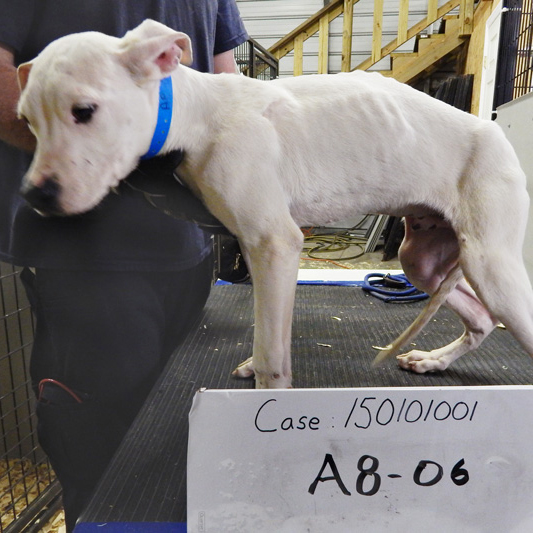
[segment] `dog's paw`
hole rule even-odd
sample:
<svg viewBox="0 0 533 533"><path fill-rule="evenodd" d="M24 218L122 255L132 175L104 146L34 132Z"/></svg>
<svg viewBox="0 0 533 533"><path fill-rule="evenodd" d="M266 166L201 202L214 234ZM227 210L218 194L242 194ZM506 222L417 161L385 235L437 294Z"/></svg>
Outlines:
<svg viewBox="0 0 533 533"><path fill-rule="evenodd" d="M292 378L290 375L286 376L278 374L257 373L254 368L252 358L252 356L237 366L237 368L232 372L232 376L239 378L250 378L255 376L256 385L256 389L275 389L292 388Z"/></svg>
<svg viewBox="0 0 533 533"><path fill-rule="evenodd" d="M232 376L239 378L245 378L243 379L254 377L255 373L253 366L252 357L251 357L239 364L236 368L232 373Z"/></svg>
<svg viewBox="0 0 533 533"><path fill-rule="evenodd" d="M288 389L292 388L292 376L286 376L279 374L260 373L255 371L252 359L252 357L250 357L243 362L230 374L237 378L250 378L255 376L255 389Z"/></svg>
<svg viewBox="0 0 533 533"><path fill-rule="evenodd" d="M287 389L292 388L292 380L291 376L281 376L276 374L272 376L268 375L258 375L256 372L255 379L256 385L256 389Z"/></svg>
<svg viewBox="0 0 533 533"><path fill-rule="evenodd" d="M402 369L409 370L418 373L424 373L428 372L441 371L446 369L448 365L447 361L438 354L437 353L414 350L405 354L396 356L399 365Z"/></svg>

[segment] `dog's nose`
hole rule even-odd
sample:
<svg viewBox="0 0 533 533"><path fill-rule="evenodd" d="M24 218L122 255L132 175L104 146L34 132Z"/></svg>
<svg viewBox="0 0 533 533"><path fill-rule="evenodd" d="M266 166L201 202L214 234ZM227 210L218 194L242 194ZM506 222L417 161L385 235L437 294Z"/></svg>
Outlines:
<svg viewBox="0 0 533 533"><path fill-rule="evenodd" d="M58 200L59 196L60 188L59 182L55 176L48 176L50 177L45 177L39 186L35 185L26 186L20 191L23 197L33 209L44 215L54 215L61 214L61 211Z"/></svg>

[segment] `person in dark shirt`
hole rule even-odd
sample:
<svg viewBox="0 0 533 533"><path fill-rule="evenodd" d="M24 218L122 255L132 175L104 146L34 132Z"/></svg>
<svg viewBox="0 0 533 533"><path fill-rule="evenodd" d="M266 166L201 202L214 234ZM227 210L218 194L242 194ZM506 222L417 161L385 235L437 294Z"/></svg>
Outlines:
<svg viewBox="0 0 533 533"><path fill-rule="evenodd" d="M0 191L0 260L24 267L21 275L37 320L30 367L32 382L38 396L37 408L39 441L48 454L62 486L67 528L70 532L111 458L174 348L199 314L209 294L212 275L212 238L193 224L166 216L151 206L138 191L123 185L91 212L74 217L42 218L27 206L19 195L21 180L30 163L36 142L24 123L16 118L16 105L19 95L15 67L34 58L50 42L67 34L94 30L120 37L149 17L187 34L192 38L194 61L192 67L204 72L236 72L232 49L248 39L234 0L139 0L131 3L126 0L0 0Z"/></svg>

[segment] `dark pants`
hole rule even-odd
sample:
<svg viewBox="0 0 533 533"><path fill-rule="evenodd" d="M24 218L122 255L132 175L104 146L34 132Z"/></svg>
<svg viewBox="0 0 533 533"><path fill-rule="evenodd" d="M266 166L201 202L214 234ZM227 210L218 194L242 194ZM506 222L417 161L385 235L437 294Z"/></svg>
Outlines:
<svg viewBox="0 0 533 533"><path fill-rule="evenodd" d="M212 257L194 268L181 272L77 272L38 269L35 275L26 268L21 275L36 318L36 329L31 361L32 382L37 393L39 383L47 379L42 389L42 398L37 402L38 432L41 445L49 456L63 489L63 500L68 531L72 530L77 518L87 503L95 487L169 357L201 312L210 290L212 273Z"/></svg>

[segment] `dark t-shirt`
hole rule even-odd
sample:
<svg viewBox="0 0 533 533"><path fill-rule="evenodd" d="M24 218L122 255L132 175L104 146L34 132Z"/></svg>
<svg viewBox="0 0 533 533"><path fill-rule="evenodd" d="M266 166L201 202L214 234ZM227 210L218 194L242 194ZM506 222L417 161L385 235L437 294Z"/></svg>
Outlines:
<svg viewBox="0 0 533 533"><path fill-rule="evenodd" d="M141 195L127 187L121 185L118 196L110 193L97 208L86 214L62 218L42 218L26 206L18 194L22 178L31 160L30 156L0 141L0 260L20 265L46 268L159 271L186 269L196 265L210 252L210 238L193 224L173 219L152 208ZM50 42L63 35L84 31L97 31L120 37L147 18L152 18L189 35L193 43L194 69L207 72L213 71L213 55L230 50L245 41L247 36L234 0L75 0L0 0L0 42L14 50L17 65L32 59Z"/></svg>

